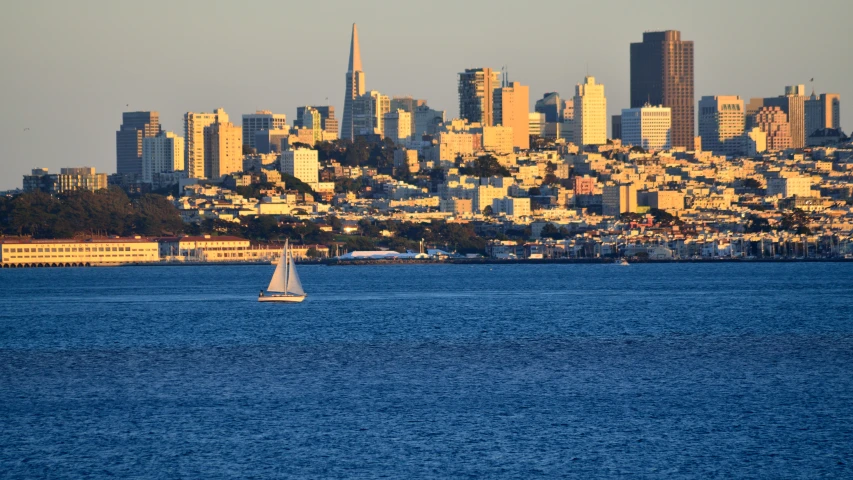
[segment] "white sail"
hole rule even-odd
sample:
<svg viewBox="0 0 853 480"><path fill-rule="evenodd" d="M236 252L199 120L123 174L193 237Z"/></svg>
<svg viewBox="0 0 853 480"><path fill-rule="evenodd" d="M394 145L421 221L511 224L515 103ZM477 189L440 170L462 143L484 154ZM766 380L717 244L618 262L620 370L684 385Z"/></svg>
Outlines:
<svg viewBox="0 0 853 480"><path fill-rule="evenodd" d="M287 289L286 286L286 248L282 253L281 257L277 265L274 273L267 289L268 291L278 293L285 293Z"/></svg>
<svg viewBox="0 0 853 480"><path fill-rule="evenodd" d="M288 274L287 278L286 293L294 295L305 295L301 282L295 268L295 264L289 251L286 253L287 261L287 268Z"/></svg>

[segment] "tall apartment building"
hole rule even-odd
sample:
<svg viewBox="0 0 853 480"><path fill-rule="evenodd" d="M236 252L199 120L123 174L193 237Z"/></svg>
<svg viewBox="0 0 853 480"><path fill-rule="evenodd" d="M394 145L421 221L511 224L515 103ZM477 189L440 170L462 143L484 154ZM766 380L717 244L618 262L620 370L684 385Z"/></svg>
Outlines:
<svg viewBox="0 0 853 480"><path fill-rule="evenodd" d="M501 155L513 153L514 141L514 133L512 127L504 126L482 126L482 149L486 152Z"/></svg>
<svg viewBox="0 0 853 480"><path fill-rule="evenodd" d="M262 130L269 130L287 128L286 114L275 114L268 110L260 110L252 114L242 114L242 135L244 144L251 148L255 148L255 133Z"/></svg>
<svg viewBox="0 0 853 480"><path fill-rule="evenodd" d="M513 147L523 150L529 149L529 86L524 86L517 82L513 82L508 85L493 90L493 124L512 128L513 134Z"/></svg>
<svg viewBox="0 0 853 480"><path fill-rule="evenodd" d="M680 32L671 30L660 32L644 32L642 43L631 43L630 48L630 65L631 85L630 108L642 107L646 103L672 108L672 142L674 147L684 147L689 150L694 149L694 45L692 41L682 41Z"/></svg>
<svg viewBox="0 0 853 480"><path fill-rule="evenodd" d="M300 180L316 190L319 179L319 168L318 153L315 149L299 148L294 150L285 150L281 155L281 171L290 175Z"/></svg>
<svg viewBox="0 0 853 480"><path fill-rule="evenodd" d="M384 115L390 112L390 101L388 96L383 95L377 91L370 91L358 97L353 101L352 108L352 114L353 136L364 135L382 134L383 130L383 123Z"/></svg>
<svg viewBox="0 0 853 480"><path fill-rule="evenodd" d="M818 98L813 92L809 98L805 102L805 134L807 138L816 131L824 129L840 129L840 95L823 93Z"/></svg>
<svg viewBox="0 0 853 480"><path fill-rule="evenodd" d="M205 144L205 128L215 123L220 122L224 123L229 121L229 116L222 108L218 108L212 113L205 113L187 112L184 116L184 141L185 148L184 159L186 163L187 174L189 178L197 178L202 179L206 178L206 166L209 162L206 159Z"/></svg>
<svg viewBox="0 0 853 480"><path fill-rule="evenodd" d="M769 107L763 107L754 115L754 122L756 127L766 134L766 147L768 151L781 151L792 147L792 141L790 127L786 115L780 107Z"/></svg>
<svg viewBox="0 0 853 480"><path fill-rule="evenodd" d="M411 139L412 114L408 112L399 109L385 114L383 120L383 134L385 138L389 138L396 143L403 143Z"/></svg>
<svg viewBox="0 0 853 480"><path fill-rule="evenodd" d="M179 136L172 132L161 132L157 135L143 139L143 163L142 180L146 183L152 183L154 174L179 171L184 170L185 166L184 157L184 138Z"/></svg>
<svg viewBox="0 0 853 480"><path fill-rule="evenodd" d="M116 134L116 173L126 175L142 175L142 153L143 139L156 135L160 132L159 115L157 111L138 111L136 112L123 112L122 117L122 124Z"/></svg>
<svg viewBox="0 0 853 480"><path fill-rule="evenodd" d="M801 148L805 147L805 102L806 98L804 85L796 85L794 86L785 86L785 96L764 98L764 106L774 107L779 107L787 116L787 120L790 125L791 148Z"/></svg>
<svg viewBox="0 0 853 480"><path fill-rule="evenodd" d="M472 123L479 123L485 126L494 125L493 108L493 92L496 88L500 88L500 73L488 68L478 68L476 69L467 69L459 74L458 88L460 117Z"/></svg>
<svg viewBox="0 0 853 480"><path fill-rule="evenodd" d="M638 204L637 191L637 187L633 184L624 184L618 185L604 186L602 193L602 215L618 216L624 213L636 213Z"/></svg>
<svg viewBox="0 0 853 480"><path fill-rule="evenodd" d="M574 128L573 141L578 145L604 145L607 141L607 127L606 100L604 86L595 82L595 77L587 76L584 83L576 85L575 94L573 101L574 120L573 124Z"/></svg>
<svg viewBox="0 0 853 480"><path fill-rule="evenodd" d="M310 108L316 111L320 114L321 122L321 127L326 133L337 137L339 133L339 126L338 121L335 117L335 110L333 106L318 106L309 106L297 107L297 115L293 126L298 128L305 127L303 120L305 110Z"/></svg>
<svg viewBox="0 0 853 480"><path fill-rule="evenodd" d="M363 95L365 91L365 75L362 70L362 66L358 38L357 24L353 24L352 31L351 45L349 59L344 98L344 109L339 138L352 140L354 136L353 108L355 99Z"/></svg>
<svg viewBox="0 0 853 480"><path fill-rule="evenodd" d="M701 139L703 150L710 151L715 155L735 156L742 155L744 151L743 137L745 129L745 114L744 101L738 96L703 96L699 102L699 135Z"/></svg>
<svg viewBox="0 0 853 480"><path fill-rule="evenodd" d="M243 144L241 127L236 126L229 122L216 122L204 128L205 166L205 178L215 179L233 173L242 172L243 158L242 148Z"/></svg>
<svg viewBox="0 0 853 480"><path fill-rule="evenodd" d="M23 191L28 192L39 190L51 194L57 194L71 191L82 190L95 191L108 188L107 177L106 173L97 173L94 167L61 168L60 174L50 174L46 168L33 169L30 175L23 175Z"/></svg>
<svg viewBox="0 0 853 480"><path fill-rule="evenodd" d="M640 108L623 109L621 117L621 132L623 144L641 147L646 150L653 151L667 150L671 148L671 111L669 107L647 105Z"/></svg>

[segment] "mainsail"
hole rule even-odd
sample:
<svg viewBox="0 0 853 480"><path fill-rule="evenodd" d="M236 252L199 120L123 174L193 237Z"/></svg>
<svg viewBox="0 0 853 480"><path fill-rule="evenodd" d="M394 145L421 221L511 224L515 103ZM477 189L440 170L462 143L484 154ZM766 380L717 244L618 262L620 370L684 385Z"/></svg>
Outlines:
<svg viewBox="0 0 853 480"><path fill-rule="evenodd" d="M268 291L278 293L286 293L286 277L285 268L286 256L284 252L283 252L267 289Z"/></svg>
<svg viewBox="0 0 853 480"><path fill-rule="evenodd" d="M287 272L286 293L294 295L306 295L296 270L295 265L289 251L286 253L287 261Z"/></svg>

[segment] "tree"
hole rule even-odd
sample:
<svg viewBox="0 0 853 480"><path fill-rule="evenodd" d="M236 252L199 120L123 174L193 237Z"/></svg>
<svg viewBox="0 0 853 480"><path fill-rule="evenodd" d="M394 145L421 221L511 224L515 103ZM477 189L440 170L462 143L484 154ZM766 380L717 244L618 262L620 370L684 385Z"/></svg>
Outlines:
<svg viewBox="0 0 853 480"><path fill-rule="evenodd" d="M483 215L487 216L491 216L493 215L493 211L492 206L487 205L482 211Z"/></svg>
<svg viewBox="0 0 853 480"><path fill-rule="evenodd" d="M479 177L485 177L498 176L507 177L511 175L509 171L505 167L501 165L495 157L491 155L487 155L476 158L469 167L460 168L459 173L466 175L471 175Z"/></svg>

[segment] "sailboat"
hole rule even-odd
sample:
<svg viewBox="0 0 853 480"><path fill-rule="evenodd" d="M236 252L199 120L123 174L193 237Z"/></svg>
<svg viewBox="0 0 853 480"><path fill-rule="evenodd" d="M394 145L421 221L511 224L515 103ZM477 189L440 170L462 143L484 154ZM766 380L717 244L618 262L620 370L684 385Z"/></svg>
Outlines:
<svg viewBox="0 0 853 480"><path fill-rule="evenodd" d="M302 302L307 296L296 271L296 267L293 261L289 247L289 241L286 241L282 254L267 289L271 294L266 294L262 291L258 298L258 302L276 302L295 303Z"/></svg>

